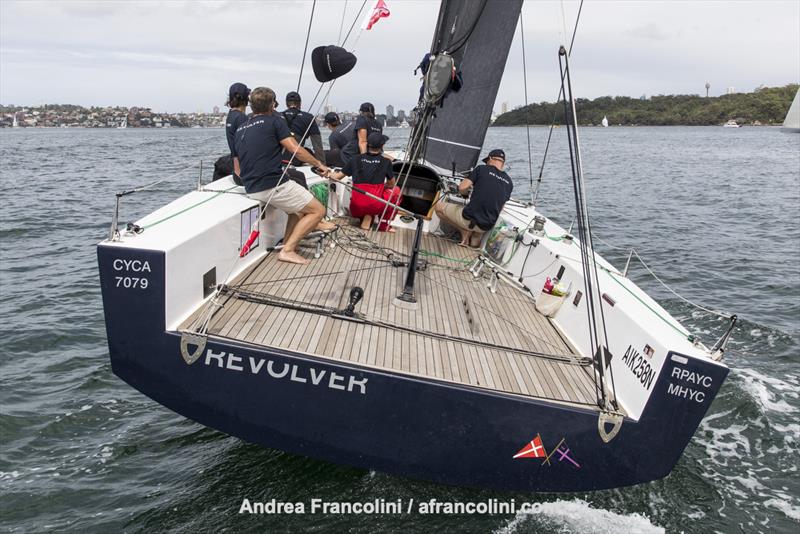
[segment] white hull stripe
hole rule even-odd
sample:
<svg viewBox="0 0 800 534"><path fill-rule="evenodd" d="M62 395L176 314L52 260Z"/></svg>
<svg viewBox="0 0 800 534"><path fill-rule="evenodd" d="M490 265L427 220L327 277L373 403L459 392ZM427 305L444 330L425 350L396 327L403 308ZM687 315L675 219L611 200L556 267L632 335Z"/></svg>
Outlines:
<svg viewBox="0 0 800 534"><path fill-rule="evenodd" d="M429 136L427 139L444 143L458 146L476 150L480 151L482 147L478 147L469 145L441 139L435 138Z"/></svg>

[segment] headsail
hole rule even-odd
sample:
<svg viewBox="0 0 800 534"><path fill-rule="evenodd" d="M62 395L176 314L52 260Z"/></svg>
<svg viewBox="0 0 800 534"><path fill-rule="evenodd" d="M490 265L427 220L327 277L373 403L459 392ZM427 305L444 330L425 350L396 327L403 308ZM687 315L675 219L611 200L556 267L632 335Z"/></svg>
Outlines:
<svg viewBox="0 0 800 534"><path fill-rule="evenodd" d="M477 163L485 136L522 5L522 0L491 1L487 0L442 0L436 29L431 48L431 55L446 53L454 58L456 67L462 73L463 85L461 89L448 95L432 120L426 136L424 158L427 162L448 170L454 167L457 172L469 170Z"/></svg>

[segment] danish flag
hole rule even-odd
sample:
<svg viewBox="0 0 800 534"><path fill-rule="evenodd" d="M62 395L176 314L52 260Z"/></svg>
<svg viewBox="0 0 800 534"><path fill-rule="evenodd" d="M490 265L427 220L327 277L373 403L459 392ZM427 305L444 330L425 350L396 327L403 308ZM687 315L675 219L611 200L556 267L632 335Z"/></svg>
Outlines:
<svg viewBox="0 0 800 534"><path fill-rule="evenodd" d="M547 455L539 433L535 438L523 447L518 453L513 456L514 459L521 458L547 458Z"/></svg>
<svg viewBox="0 0 800 534"><path fill-rule="evenodd" d="M378 22L381 18L390 17L390 12L384 0L377 0L373 9L372 13L367 15L362 28L370 31L374 24Z"/></svg>

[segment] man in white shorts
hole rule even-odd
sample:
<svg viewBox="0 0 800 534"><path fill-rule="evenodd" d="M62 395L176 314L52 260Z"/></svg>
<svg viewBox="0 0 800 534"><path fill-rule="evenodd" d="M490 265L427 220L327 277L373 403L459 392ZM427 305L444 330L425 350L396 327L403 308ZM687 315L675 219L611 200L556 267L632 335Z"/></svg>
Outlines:
<svg viewBox="0 0 800 534"><path fill-rule="evenodd" d="M284 118L274 111L276 103L274 92L270 88L258 87L250 93L251 117L235 131L235 146L240 164L242 182L249 197L278 208L289 215L282 248L277 258L281 261L308 265L308 260L299 255L296 250L300 240L315 228L325 215L325 208L309 191L288 178L282 170L281 155L284 149L290 153L296 153L295 158L316 167L323 173L327 173L328 168L298 144L291 134Z"/></svg>

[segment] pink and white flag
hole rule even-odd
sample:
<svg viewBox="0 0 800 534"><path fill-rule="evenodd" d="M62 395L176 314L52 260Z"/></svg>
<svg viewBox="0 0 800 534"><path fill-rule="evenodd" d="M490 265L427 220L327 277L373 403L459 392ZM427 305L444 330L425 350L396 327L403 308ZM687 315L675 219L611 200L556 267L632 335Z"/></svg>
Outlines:
<svg viewBox="0 0 800 534"><path fill-rule="evenodd" d="M390 12L384 0L377 0L371 13L368 12L361 29L370 30L381 18L390 17Z"/></svg>

